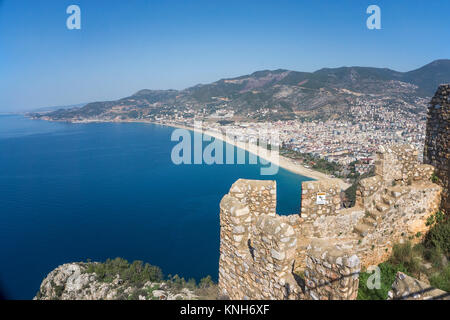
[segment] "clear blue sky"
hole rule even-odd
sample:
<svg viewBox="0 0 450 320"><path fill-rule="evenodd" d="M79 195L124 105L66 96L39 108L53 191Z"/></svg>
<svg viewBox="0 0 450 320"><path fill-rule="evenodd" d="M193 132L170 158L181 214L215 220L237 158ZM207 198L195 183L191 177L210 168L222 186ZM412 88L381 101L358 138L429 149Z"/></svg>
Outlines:
<svg viewBox="0 0 450 320"><path fill-rule="evenodd" d="M56 105L65 105L124 97L144 88L155 89L180 89L200 83L207 83L223 78L247 74L258 70L282 68L301 71L314 71L323 67L358 66L388 67L400 71L407 71L441 58L450 58L450 0L423 1L393 1L307 0L277 1L253 0L206 0L123 0L119 1L87 0L36 0L32 1L0 0L0 112ZM367 30L366 25L366 8L371 4L380 5L382 17L382 30ZM75 3L81 7L82 30L67 30L66 25L66 7Z"/></svg>

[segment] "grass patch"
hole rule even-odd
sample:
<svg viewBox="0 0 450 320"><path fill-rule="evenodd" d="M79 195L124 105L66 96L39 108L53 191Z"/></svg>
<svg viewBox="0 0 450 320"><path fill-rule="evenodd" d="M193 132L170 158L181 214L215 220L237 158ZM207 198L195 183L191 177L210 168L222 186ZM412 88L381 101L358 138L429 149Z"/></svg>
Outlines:
<svg viewBox="0 0 450 320"><path fill-rule="evenodd" d="M394 265L388 262L384 262L377 266L380 268L380 289L368 289L367 284L369 277L374 273L360 272L359 286L357 300L386 300L388 296L388 291L391 290L392 283L394 282L396 273L399 271L407 273L407 269L402 265Z"/></svg>
<svg viewBox="0 0 450 320"><path fill-rule="evenodd" d="M434 274L430 277L430 284L434 287L438 288L447 292L450 292L450 266L448 265L447 265L442 272Z"/></svg>

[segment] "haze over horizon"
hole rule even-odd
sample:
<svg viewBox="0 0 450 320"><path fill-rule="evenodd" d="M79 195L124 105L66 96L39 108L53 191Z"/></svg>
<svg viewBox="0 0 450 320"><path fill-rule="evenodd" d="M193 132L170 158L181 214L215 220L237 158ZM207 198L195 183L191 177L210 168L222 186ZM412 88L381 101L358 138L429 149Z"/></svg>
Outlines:
<svg viewBox="0 0 450 320"><path fill-rule="evenodd" d="M450 43L436 40L450 31L446 18L450 4L443 1L429 2L417 0L403 3L384 1L353 3L339 3L323 0L314 2L298 1L258 1L257 5L251 1L212 2L208 1L136 1L132 3L121 1L76 1L81 9L81 30L67 30L66 25L66 9L74 1L20 1L0 0L0 67L2 71L0 78L0 112L23 111L46 106L69 105L101 100L112 100L127 96L141 89L183 89L201 83L209 83L224 78L230 78L268 69L283 69L312 72L325 67L362 66L388 68L398 71L411 71L436 60L450 58ZM366 26L366 9L371 3L381 7L382 30L368 30Z"/></svg>

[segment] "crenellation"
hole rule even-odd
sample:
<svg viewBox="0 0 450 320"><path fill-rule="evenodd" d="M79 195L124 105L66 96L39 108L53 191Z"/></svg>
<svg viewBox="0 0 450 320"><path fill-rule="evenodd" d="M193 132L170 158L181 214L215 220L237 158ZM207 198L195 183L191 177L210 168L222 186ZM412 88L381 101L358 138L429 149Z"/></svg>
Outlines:
<svg viewBox="0 0 450 320"><path fill-rule="evenodd" d="M232 186L229 194L247 204L252 213L253 218L262 214L275 215L276 205L276 182L268 180L254 180L238 179Z"/></svg>
<svg viewBox="0 0 450 320"><path fill-rule="evenodd" d="M341 200L340 196L341 188L338 179L331 179L324 181L310 181L302 183L301 208L301 217L306 220L313 220L322 215L334 215L341 207ZM321 202L322 199L318 197L323 197L323 202Z"/></svg>
<svg viewBox="0 0 450 320"><path fill-rule="evenodd" d="M291 224L298 220L295 216L289 217L280 217L270 210L250 210L258 205L270 205L276 198L276 186L273 181L263 182L239 179L232 187L229 194L224 197L221 203L221 237L220 252L219 285L221 295L234 299L298 299L301 294L301 290L291 273L295 260L297 241L296 233Z"/></svg>
<svg viewBox="0 0 450 320"><path fill-rule="evenodd" d="M433 166L421 164L417 158L417 151L409 145L396 145L379 148L375 176L361 180L358 186L356 206L352 208L341 208L340 189L336 179L302 182L302 206L300 214L282 216L276 215L276 183L272 181L260 181L240 179L233 184L229 192L223 199L220 206L221 233L219 283L221 294L232 299L356 299L359 268L378 264L387 260L391 253L393 244L408 239L420 240L428 229L426 219L438 210L442 188L430 180L434 170ZM353 261L351 265L346 265L346 261Z"/></svg>
<svg viewBox="0 0 450 320"><path fill-rule="evenodd" d="M427 166L424 167L418 160L418 150L410 145L391 145L389 146L381 146L377 153L378 160L376 162L376 167L375 169L376 175L382 178L385 184L397 184L404 185L410 183L415 177L418 181L420 178L418 173L427 169Z"/></svg>
<svg viewBox="0 0 450 320"><path fill-rule="evenodd" d="M356 193L356 199L355 203L357 207L362 207L369 210L374 208L374 200L380 201L379 191L383 183L381 175L375 175L374 177L370 177L359 181ZM383 166L377 164L376 167Z"/></svg>

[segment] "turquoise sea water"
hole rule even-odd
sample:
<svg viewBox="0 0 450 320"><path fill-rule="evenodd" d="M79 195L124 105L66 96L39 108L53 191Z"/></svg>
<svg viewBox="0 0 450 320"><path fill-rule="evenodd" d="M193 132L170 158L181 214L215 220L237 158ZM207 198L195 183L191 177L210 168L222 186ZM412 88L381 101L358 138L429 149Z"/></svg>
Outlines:
<svg viewBox="0 0 450 320"><path fill-rule="evenodd" d="M10 299L31 299L36 293L43 278L58 265L75 261L103 261L107 258L122 257L130 261L139 260L160 266L165 274L178 274L186 278L192 277L199 279L209 274L217 281L219 250L219 202L238 178L277 180L278 212L282 214L298 213L300 206L301 182L308 179L281 169L276 176L260 176L260 165L176 165L171 162L171 150L176 143L170 140L173 128L150 124L117 124L113 123L81 124L57 123L28 119L17 114L0 117L0 290L4 297Z"/></svg>

